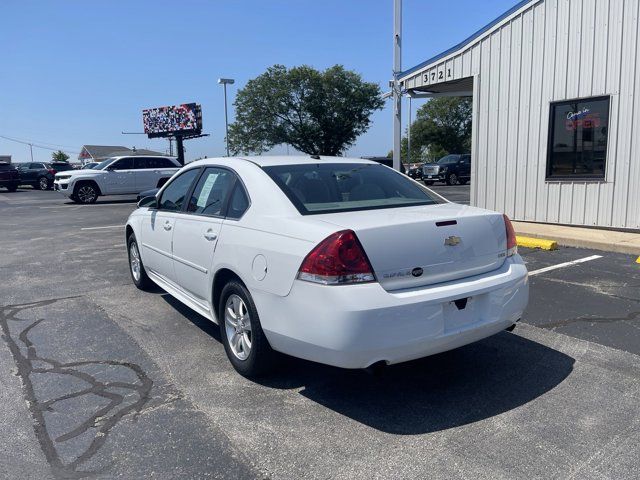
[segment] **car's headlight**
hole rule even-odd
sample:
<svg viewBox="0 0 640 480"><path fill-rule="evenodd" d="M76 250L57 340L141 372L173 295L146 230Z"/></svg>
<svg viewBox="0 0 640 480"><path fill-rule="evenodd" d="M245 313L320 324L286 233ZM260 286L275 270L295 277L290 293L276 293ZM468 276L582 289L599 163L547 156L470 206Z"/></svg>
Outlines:
<svg viewBox="0 0 640 480"><path fill-rule="evenodd" d="M71 175L60 175L55 177L57 181L58 180L67 180L71 178Z"/></svg>

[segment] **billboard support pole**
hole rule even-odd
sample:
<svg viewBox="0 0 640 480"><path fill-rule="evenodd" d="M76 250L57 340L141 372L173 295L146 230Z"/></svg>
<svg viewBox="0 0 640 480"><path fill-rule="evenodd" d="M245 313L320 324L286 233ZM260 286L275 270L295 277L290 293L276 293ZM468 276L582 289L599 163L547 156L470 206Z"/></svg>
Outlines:
<svg viewBox="0 0 640 480"><path fill-rule="evenodd" d="M177 156L178 162L182 165L184 165L184 154L183 143L183 139L182 135L176 135Z"/></svg>

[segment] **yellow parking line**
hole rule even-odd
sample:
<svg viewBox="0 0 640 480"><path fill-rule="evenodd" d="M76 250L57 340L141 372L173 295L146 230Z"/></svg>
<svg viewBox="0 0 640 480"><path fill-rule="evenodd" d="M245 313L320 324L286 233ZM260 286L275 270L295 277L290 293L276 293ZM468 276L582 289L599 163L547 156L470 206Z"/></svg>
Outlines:
<svg viewBox="0 0 640 480"><path fill-rule="evenodd" d="M640 256L639 256L636 261L636 263L640 264Z"/></svg>
<svg viewBox="0 0 640 480"><path fill-rule="evenodd" d="M552 240L536 238L520 236L516 236L517 244L518 246L528 248L539 248L545 250L556 250L558 247L557 242Z"/></svg>

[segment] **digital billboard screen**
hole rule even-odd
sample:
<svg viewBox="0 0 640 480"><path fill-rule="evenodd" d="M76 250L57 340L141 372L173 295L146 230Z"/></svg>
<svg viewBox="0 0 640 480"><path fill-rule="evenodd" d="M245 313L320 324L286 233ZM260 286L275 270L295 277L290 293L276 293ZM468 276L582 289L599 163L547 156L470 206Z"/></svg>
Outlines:
<svg viewBox="0 0 640 480"><path fill-rule="evenodd" d="M144 131L149 138L158 137L164 137L178 135L197 135L201 134L202 128L202 117L201 106L195 103L184 104L147 109L143 110L143 119Z"/></svg>

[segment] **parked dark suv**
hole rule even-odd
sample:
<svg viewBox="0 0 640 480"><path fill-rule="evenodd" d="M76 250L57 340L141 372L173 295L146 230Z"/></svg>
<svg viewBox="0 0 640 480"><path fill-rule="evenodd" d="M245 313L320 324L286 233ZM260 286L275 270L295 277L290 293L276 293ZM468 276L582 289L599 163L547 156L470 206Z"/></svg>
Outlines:
<svg viewBox="0 0 640 480"><path fill-rule="evenodd" d="M0 162L0 187L5 187L8 191L12 192L16 191L20 183L19 174L17 169L13 165L4 162Z"/></svg>
<svg viewBox="0 0 640 480"><path fill-rule="evenodd" d="M444 182L448 185L463 185L470 180L471 172L471 155L467 154L449 154L439 160L434 164L424 164L422 178L427 185L432 185L437 181Z"/></svg>
<svg viewBox="0 0 640 480"><path fill-rule="evenodd" d="M33 162L29 163L19 164L18 169L20 176L20 185L30 185L41 190L46 190L53 187L55 173L74 169L72 165L66 162L53 162L49 163L39 162Z"/></svg>

